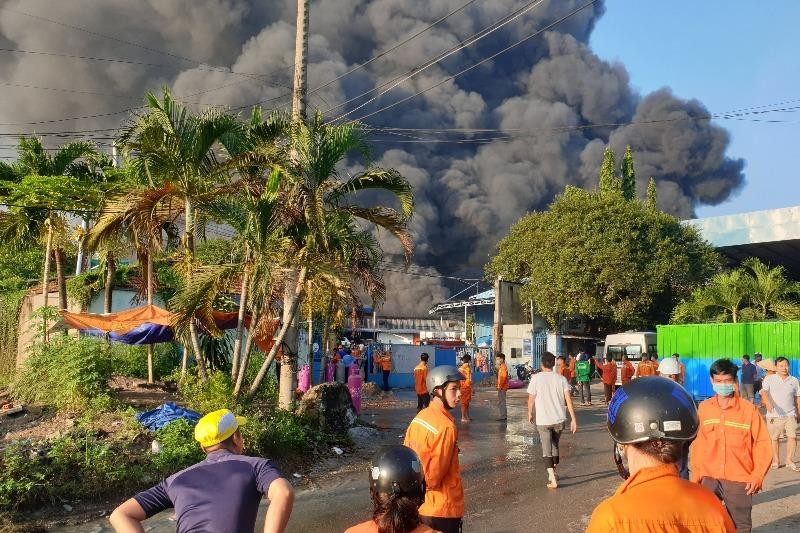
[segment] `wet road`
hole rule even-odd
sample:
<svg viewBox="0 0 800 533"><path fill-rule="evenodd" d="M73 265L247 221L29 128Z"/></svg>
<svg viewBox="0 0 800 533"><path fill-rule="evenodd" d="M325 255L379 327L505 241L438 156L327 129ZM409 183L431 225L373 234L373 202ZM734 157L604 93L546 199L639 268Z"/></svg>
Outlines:
<svg viewBox="0 0 800 533"><path fill-rule="evenodd" d="M620 482L611 455L611 442L605 427L604 406L578 407L578 433L574 436L565 433L561 441L560 487L556 491L545 488L546 476L535 431L526 419L526 395L523 390L508 391L509 422L498 422L493 405L496 393L490 390L478 390L474 397L472 411L474 422L460 427L459 442L466 503L464 531L505 533L528 531L559 532L576 532L584 530L593 509L599 501L612 494ZM371 454L362 453L357 461L332 460L321 466L325 474L319 481L298 485L296 500L288 531L293 533L340 532L352 525L369 518L370 510L365 460ZM755 531L797 531L800 508L800 476L783 469L767 477L766 492L757 496L754 517ZM365 410L364 418L384 429L387 443L400 443L405 428L415 412L413 391L398 391L398 407ZM145 522L146 530L155 533L175 532L175 524L171 512L164 512ZM64 533L103 533L111 531L104 519L78 526L52 529ZM264 507L257 523L263 524Z"/></svg>

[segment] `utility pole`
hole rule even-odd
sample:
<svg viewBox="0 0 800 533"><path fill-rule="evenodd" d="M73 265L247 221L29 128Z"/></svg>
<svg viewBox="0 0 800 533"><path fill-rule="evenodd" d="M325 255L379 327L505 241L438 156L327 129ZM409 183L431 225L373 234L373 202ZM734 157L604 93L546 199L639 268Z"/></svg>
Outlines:
<svg viewBox="0 0 800 533"><path fill-rule="evenodd" d="M279 407L283 409L289 409L294 399L294 395L296 375L296 365L299 341L298 319L299 309L290 317L290 307L291 295L297 282L298 270L294 269L293 275L288 276L283 303L283 322L290 321L285 337L284 343L285 347L281 364L279 387ZM297 12L292 110L292 123L305 119L306 107L308 38L309 24L309 10L310 0L297 0ZM290 158L295 159L294 150L290 150Z"/></svg>

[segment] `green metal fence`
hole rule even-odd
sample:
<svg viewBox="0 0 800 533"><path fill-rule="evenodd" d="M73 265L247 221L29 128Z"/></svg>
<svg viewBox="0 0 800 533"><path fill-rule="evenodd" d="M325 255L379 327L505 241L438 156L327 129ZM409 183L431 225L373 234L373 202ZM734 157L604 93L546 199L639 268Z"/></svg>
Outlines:
<svg viewBox="0 0 800 533"><path fill-rule="evenodd" d="M686 389L697 398L709 397L713 394L710 383L708 370L713 361L725 357L731 358L739 365L742 354L748 354L752 357L755 352L761 352L765 358L788 357L791 363L790 372L797 377L800 372L800 321L787 321L785 322L751 322L743 323L668 325L657 327L658 354L663 358L677 352L686 367Z"/></svg>

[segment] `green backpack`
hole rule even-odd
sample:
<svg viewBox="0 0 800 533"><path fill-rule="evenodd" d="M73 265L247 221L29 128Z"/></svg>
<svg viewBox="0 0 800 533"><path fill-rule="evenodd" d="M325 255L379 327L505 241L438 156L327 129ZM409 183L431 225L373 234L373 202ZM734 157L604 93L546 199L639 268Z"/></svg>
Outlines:
<svg viewBox="0 0 800 533"><path fill-rule="evenodd" d="M576 376L578 381L582 382L586 382L590 381L590 374L591 366L588 361L580 361L576 363Z"/></svg>

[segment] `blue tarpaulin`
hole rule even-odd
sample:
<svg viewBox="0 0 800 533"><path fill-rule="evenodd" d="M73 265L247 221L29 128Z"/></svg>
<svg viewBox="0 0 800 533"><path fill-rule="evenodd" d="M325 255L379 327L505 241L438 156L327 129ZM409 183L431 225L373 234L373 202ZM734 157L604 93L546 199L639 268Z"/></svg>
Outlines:
<svg viewBox="0 0 800 533"><path fill-rule="evenodd" d="M172 422L181 418L183 418L194 424L201 418L201 414L191 410L178 406L172 402L168 402L155 409L148 411L136 413L136 420L146 427L151 431L155 431L162 428Z"/></svg>

